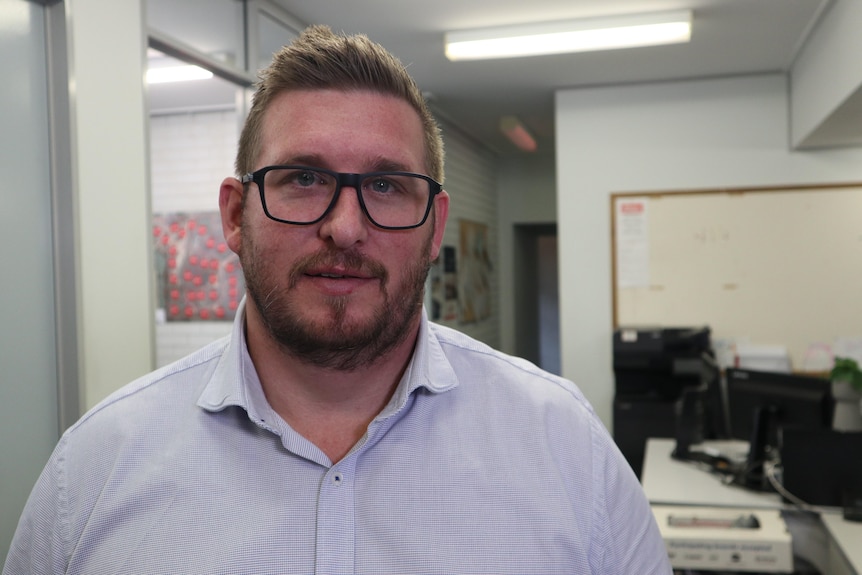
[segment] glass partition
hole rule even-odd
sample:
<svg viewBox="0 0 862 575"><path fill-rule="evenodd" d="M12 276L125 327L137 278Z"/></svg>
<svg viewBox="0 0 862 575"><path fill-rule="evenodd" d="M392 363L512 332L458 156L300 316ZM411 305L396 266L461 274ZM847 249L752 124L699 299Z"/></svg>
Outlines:
<svg viewBox="0 0 862 575"><path fill-rule="evenodd" d="M246 68L244 17L244 3L236 0L146 0L147 23L150 28L176 39L200 53L228 65L242 69Z"/></svg>
<svg viewBox="0 0 862 575"><path fill-rule="evenodd" d="M295 26L287 23L280 19L276 16L265 11L258 11L257 15L258 21L258 57L257 68L260 69L269 65L272 59L272 55L288 43L299 35L299 30L295 29Z"/></svg>
<svg viewBox="0 0 862 575"><path fill-rule="evenodd" d="M157 366L165 365L226 334L245 288L238 259L225 245L218 214L218 190L221 179L234 174L233 164L238 137L250 98L249 86L256 80L257 70L268 65L274 52L297 36L303 26L271 2L252 0L146 0L149 32L148 76L169 71L176 81L147 83L150 124L150 158L153 254L157 306L155 337ZM210 77L202 78L200 72L211 72Z"/></svg>

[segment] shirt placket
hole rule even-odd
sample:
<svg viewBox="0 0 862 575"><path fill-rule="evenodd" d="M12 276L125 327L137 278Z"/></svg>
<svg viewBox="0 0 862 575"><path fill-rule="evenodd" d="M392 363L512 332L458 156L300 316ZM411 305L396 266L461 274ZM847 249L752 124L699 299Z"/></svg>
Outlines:
<svg viewBox="0 0 862 575"><path fill-rule="evenodd" d="M318 497L316 535L315 572L318 575L346 574L355 572L355 471L356 453L330 468L323 478Z"/></svg>

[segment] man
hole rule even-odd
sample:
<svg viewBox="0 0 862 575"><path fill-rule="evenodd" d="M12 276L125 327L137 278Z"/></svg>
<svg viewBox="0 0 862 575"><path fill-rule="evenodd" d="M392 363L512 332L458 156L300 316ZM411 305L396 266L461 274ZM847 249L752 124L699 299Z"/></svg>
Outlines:
<svg viewBox="0 0 862 575"><path fill-rule="evenodd" d="M340 37L323 27L311 27L265 70L239 143L236 178L223 181L219 201L226 241L241 257L248 293L229 337L125 387L94 408L65 433L27 503L4 570L5 575L48 573L319 573L670 574L666 551L638 482L580 391L571 383L427 320L422 308L424 282L431 262L439 254L450 201L442 186L442 146L438 129L413 81L396 59L362 36Z"/></svg>

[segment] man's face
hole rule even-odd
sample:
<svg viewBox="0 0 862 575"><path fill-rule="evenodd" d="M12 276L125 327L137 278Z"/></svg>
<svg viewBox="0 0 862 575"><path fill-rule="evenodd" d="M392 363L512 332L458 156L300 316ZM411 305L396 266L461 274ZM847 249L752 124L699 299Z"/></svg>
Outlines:
<svg viewBox="0 0 862 575"><path fill-rule="evenodd" d="M276 222L264 216L256 184L250 184L238 231L230 232L227 222L225 232L232 249L240 255L249 294L249 319L259 317L264 328L283 349L310 363L336 369L356 369L374 360L414 333L421 307L424 283L430 262L438 255L448 210L448 196L443 192L436 197L432 214L423 226L411 230L387 231L374 226L362 212L355 188L344 188L333 210L321 221L312 225L293 225ZM403 100L367 91L314 90L283 93L272 101L265 115L261 151L256 168L279 164L294 164L353 173L392 170L426 173L422 127L418 114ZM238 220L227 212L224 185L222 189L223 220Z"/></svg>

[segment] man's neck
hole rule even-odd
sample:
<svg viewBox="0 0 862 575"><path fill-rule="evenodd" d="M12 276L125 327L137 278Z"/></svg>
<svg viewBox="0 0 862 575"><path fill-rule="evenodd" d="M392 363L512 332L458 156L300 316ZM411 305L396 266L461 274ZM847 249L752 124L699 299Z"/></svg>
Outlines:
<svg viewBox="0 0 862 575"><path fill-rule="evenodd" d="M264 328L247 323L246 330L247 347L268 402L274 410L297 432L316 445L335 463L344 457L364 435L370 422L380 413L390 400L410 360L415 345L418 328L398 346L372 364L348 372L309 364L286 351L273 341Z"/></svg>

